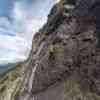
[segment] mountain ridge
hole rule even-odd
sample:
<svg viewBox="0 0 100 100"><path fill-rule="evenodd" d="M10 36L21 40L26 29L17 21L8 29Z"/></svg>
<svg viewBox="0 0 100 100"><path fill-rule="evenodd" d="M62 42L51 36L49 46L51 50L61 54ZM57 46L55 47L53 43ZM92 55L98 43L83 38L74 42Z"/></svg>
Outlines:
<svg viewBox="0 0 100 100"><path fill-rule="evenodd" d="M100 98L99 92L100 94L99 86L100 88L99 81L100 83L99 77L100 73L99 72L100 53L97 49L96 47L96 43L97 39L95 35L95 24L92 22L87 22L82 19L78 19L73 17L67 17L63 15L64 10L63 0L62 1L55 5L54 6L48 16L48 20L47 22L42 29L41 28L39 32L37 32L33 39L32 49L30 53L30 55L27 61L19 65L17 65L16 69L13 70L8 73L3 77L1 78L0 83L0 99L3 100L74 100L72 99L79 100L99 100ZM80 20L79 22L76 20Z"/></svg>

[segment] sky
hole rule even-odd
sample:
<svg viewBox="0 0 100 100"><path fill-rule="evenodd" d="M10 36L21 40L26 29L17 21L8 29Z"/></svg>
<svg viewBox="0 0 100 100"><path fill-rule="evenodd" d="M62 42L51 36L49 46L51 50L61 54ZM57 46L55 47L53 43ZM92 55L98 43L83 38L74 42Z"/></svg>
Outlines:
<svg viewBox="0 0 100 100"><path fill-rule="evenodd" d="M0 0L0 64L5 64L10 63L17 62L25 60L28 56L29 52L31 48L32 39L34 35L39 29L40 28L45 24L47 20L47 16L49 12L52 7L57 1L58 0Z"/></svg>

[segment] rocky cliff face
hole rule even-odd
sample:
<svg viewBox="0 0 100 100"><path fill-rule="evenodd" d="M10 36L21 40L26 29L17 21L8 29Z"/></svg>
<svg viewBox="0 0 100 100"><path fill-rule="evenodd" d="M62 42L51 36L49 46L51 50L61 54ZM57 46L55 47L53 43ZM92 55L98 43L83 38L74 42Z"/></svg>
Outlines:
<svg viewBox="0 0 100 100"><path fill-rule="evenodd" d="M79 19L71 17L67 17L63 14L65 10L61 2L60 3L55 5L48 16L48 20L46 25L36 34L33 40L32 51L31 49L30 56L27 61L15 67L17 68L10 71L6 74L1 77L0 84L0 100L100 100L100 96L99 98L100 92L100 67L99 69L100 61L100 53L99 48L97 51L96 44L95 29L95 24L91 21L86 21L86 19Z"/></svg>

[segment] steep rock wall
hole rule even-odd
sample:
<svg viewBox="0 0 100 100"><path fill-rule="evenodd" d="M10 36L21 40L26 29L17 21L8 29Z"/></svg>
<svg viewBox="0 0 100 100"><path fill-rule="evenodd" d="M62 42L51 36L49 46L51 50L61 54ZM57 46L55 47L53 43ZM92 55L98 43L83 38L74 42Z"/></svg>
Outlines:
<svg viewBox="0 0 100 100"><path fill-rule="evenodd" d="M99 86L100 80L100 71L99 73L100 67L99 69L100 61L100 54L99 49L96 48L96 40L97 40L95 36L95 24L91 21L89 22L82 19L77 19L72 17L70 18L66 17L63 15L64 9L62 5L63 4L58 4L53 7L53 8L50 13L47 23L35 36L33 40L32 50L31 50L29 59L25 62L23 64L19 65L13 70L9 72L1 78L0 83L0 99L3 100L57 100L59 99L56 98L61 98L58 100L91 100L89 99L98 100L100 99L99 95L100 93L100 84ZM54 96L52 93L55 89Z"/></svg>

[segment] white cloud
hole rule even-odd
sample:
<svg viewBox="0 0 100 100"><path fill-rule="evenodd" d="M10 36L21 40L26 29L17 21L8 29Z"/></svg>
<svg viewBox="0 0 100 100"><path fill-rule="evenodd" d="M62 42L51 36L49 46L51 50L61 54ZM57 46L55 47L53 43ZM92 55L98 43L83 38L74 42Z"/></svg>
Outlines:
<svg viewBox="0 0 100 100"><path fill-rule="evenodd" d="M9 36L0 35L0 64L5 64L13 62L12 63L19 61L21 61L25 60L28 55L29 52L27 52L31 49L30 48L29 44L27 44L27 41L22 38L16 36L12 38L13 37Z"/></svg>
<svg viewBox="0 0 100 100"><path fill-rule="evenodd" d="M33 8L27 8L25 4L23 3L25 2L16 2L13 10L13 16L12 14L14 21L14 27L15 25L14 29L17 31L17 35L18 35L26 39L26 40L30 40L31 43L32 39L32 38L34 35L39 29L40 28L41 28L46 21L47 17L46 19L46 16L41 17L43 16L41 16L37 17L32 14L35 13L33 9L34 9L34 5Z"/></svg>
<svg viewBox="0 0 100 100"><path fill-rule="evenodd" d="M14 3L14 7L11 12L11 17L13 20L12 24L8 19L7 19L3 17L0 17L0 60L0 64L6 64L8 63L21 61L25 60L28 56L31 46L32 39L35 33L42 27L45 22L46 24L47 16L47 15L53 4L57 2L56 0L44 0L44 2L41 0L37 0L36 2L29 7L29 5L27 8L27 4L23 1L17 1ZM4 34L6 34L6 35L1 35L1 33ZM11 36L6 36L9 35L11 34ZM37 2L38 1L40 2Z"/></svg>

